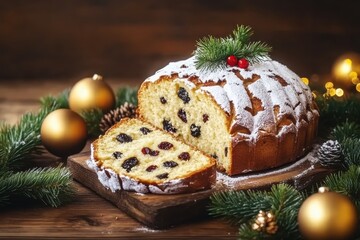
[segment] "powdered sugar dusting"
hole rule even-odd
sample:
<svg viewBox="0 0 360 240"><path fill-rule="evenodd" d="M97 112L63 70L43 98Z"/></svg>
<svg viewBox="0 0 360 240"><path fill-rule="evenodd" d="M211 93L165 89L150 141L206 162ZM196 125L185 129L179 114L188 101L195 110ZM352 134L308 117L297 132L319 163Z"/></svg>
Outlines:
<svg viewBox="0 0 360 240"><path fill-rule="evenodd" d="M264 61L251 65L247 69L243 69L236 67L228 67L214 71L205 71L196 69L195 64L195 55L185 60L176 62L172 62L145 80L155 82L162 76L170 76L175 73L182 81L189 83L191 87L196 87L189 79L194 76L205 85L198 88L198 90L210 94L223 110L228 114L231 110L231 102L234 107L234 117L232 120L232 126L239 125L248 129L250 133L248 137L253 139L260 128L273 133L277 133L281 129L276 129L277 123L285 116L292 116L296 121L295 126L302 120L305 111L308 119L312 119L313 115L318 114L316 109L307 110L312 102L312 95L308 86L304 84L298 76L284 65L270 59L264 59ZM250 100L249 95L253 98L259 99L262 105L263 110L258 112L256 116L252 116L248 110L253 108ZM215 82L215 86L205 86L210 81ZM274 114L274 107L278 107L278 112ZM267 126L274 126L275 128L270 128Z"/></svg>
<svg viewBox="0 0 360 240"><path fill-rule="evenodd" d="M163 183L158 186L154 185L146 185L136 180L124 175L120 175L111 169L107 168L98 167L94 158L94 148L91 144L91 155L90 159L85 162L91 170L92 169L97 175L99 182L106 188L114 192L121 190L134 191L141 194L149 193L164 194L171 194L178 193L180 189L183 189L187 187L184 183L182 179L176 179L168 181Z"/></svg>

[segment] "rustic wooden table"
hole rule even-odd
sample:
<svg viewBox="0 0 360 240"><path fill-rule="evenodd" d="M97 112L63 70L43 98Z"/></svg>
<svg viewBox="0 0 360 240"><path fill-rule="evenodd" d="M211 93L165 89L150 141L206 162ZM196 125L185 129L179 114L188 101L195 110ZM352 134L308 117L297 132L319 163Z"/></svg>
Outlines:
<svg viewBox="0 0 360 240"><path fill-rule="evenodd" d="M74 201L58 208L52 208L35 205L16 204L4 209L0 209L0 239L105 239L109 238L124 239L218 239L237 239L237 227L231 225L224 220L210 218L200 219L164 230L152 230L135 221L110 203L75 181L76 194ZM76 81L62 80L9 80L0 82L0 120L13 124L17 122L21 115L29 111L37 111L40 97L50 94L56 95L66 88L70 88ZM114 89L127 85L135 86L140 82L129 80L107 80ZM39 166L55 165L60 160L49 155L33 163Z"/></svg>

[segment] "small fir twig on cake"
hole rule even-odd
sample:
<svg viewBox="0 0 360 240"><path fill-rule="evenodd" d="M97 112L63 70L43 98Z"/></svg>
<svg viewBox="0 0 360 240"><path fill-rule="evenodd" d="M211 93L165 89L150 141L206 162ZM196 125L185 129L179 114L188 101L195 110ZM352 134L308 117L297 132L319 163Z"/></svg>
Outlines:
<svg viewBox="0 0 360 240"><path fill-rule="evenodd" d="M247 68L249 64L253 64L269 58L269 52L271 51L271 47L265 43L258 41L254 42L250 42L250 37L254 34L250 27L241 25L236 28L230 36L223 38L216 38L212 36L204 37L197 42L197 47L194 52L195 58L195 64L197 69L208 71L214 71L217 69L224 69L227 65L232 66L238 65L241 68Z"/></svg>

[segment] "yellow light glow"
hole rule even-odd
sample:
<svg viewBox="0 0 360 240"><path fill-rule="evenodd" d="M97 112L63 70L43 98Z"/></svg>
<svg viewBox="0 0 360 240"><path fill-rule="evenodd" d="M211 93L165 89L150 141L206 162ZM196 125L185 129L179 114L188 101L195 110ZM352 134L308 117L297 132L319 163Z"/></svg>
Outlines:
<svg viewBox="0 0 360 240"><path fill-rule="evenodd" d="M340 97L344 95L344 93L343 89L339 88L337 88L335 92L335 94L339 97Z"/></svg>
<svg viewBox="0 0 360 240"><path fill-rule="evenodd" d="M358 85L356 84L360 83L360 81L358 77L354 78L351 79L351 80L354 85Z"/></svg>
<svg viewBox="0 0 360 240"><path fill-rule="evenodd" d="M329 88L329 95L331 96L335 96L336 95L336 91L335 88L331 88L330 90Z"/></svg>
<svg viewBox="0 0 360 240"><path fill-rule="evenodd" d="M359 93L360 91L360 84L359 82L356 86L356 89Z"/></svg>
<svg viewBox="0 0 360 240"><path fill-rule="evenodd" d="M351 79L355 78L359 77L358 76L357 72L353 71L352 70L349 74L349 76Z"/></svg>
<svg viewBox="0 0 360 240"><path fill-rule="evenodd" d="M312 92L313 98L314 98L318 97L317 96L315 92L314 91Z"/></svg>
<svg viewBox="0 0 360 240"><path fill-rule="evenodd" d="M334 84L331 82L326 82L325 87L326 89L330 89L334 87Z"/></svg>
<svg viewBox="0 0 360 240"><path fill-rule="evenodd" d="M309 85L309 79L305 77L302 77L301 80L307 85Z"/></svg>
<svg viewBox="0 0 360 240"><path fill-rule="evenodd" d="M348 58L344 60L343 61L339 67L340 74L344 75L348 75L351 71L352 69L352 60Z"/></svg>

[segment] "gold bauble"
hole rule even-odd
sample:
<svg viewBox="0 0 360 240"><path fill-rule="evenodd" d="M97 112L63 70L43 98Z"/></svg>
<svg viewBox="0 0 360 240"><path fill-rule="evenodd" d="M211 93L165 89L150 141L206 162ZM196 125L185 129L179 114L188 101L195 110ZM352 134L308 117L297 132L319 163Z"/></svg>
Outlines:
<svg viewBox="0 0 360 240"><path fill-rule="evenodd" d="M105 112L109 111L114 107L115 103L115 96L113 91L111 87L104 81L100 75L94 74L93 78L85 78L77 82L72 88L69 95L69 101L70 109L79 113L86 110L97 108L101 109Z"/></svg>
<svg viewBox="0 0 360 240"><path fill-rule="evenodd" d="M300 208L298 216L298 222L300 231L306 239L314 239L318 240L325 239L349 239L354 233L358 225L358 221L357 210L354 204L347 196L337 193L328 191L328 189L323 187L319 189L319 193L316 193L307 198L303 203Z"/></svg>
<svg viewBox="0 0 360 240"><path fill-rule="evenodd" d="M80 152L86 144L87 136L87 131L86 124L82 117L74 111L67 109L59 109L54 111L47 115L43 122L41 126L41 139L43 144L48 151L55 155L62 157L66 157L73 154Z"/></svg>

